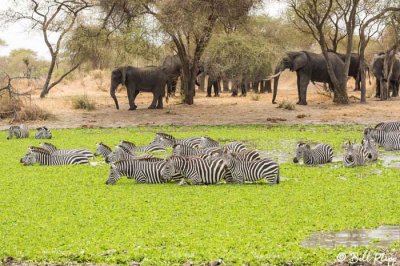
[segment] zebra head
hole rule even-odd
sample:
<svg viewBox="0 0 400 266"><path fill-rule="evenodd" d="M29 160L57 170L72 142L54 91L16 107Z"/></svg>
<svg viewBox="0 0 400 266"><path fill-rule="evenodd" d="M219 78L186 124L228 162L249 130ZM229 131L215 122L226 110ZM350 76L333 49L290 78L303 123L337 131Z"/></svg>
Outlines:
<svg viewBox="0 0 400 266"><path fill-rule="evenodd" d="M309 144L303 143L299 143L297 146L297 148L295 154L295 158L294 156L293 161L295 163L299 163L299 162L304 156L304 152L310 151L311 148Z"/></svg>
<svg viewBox="0 0 400 266"><path fill-rule="evenodd" d="M35 152L31 149L33 148L29 148L28 152L20 159L20 163L23 163L24 166L29 166L35 164L37 161Z"/></svg>
<svg viewBox="0 0 400 266"><path fill-rule="evenodd" d="M96 143L97 150L96 148L95 154L96 156L101 155L103 155L105 157L112 152L111 148L103 143L101 141L100 143Z"/></svg>
<svg viewBox="0 0 400 266"><path fill-rule="evenodd" d="M161 144L165 146L173 146L175 143L175 138L171 135L164 133L156 133L156 137L154 139L150 144Z"/></svg>
<svg viewBox="0 0 400 266"><path fill-rule="evenodd" d="M38 129L37 127L37 132L35 134L35 138L38 139L50 139L52 138L52 134L50 130L46 127L39 127Z"/></svg>
<svg viewBox="0 0 400 266"><path fill-rule="evenodd" d="M20 129L20 127L18 126L10 126L9 131L8 129L8 134L7 139L9 139L7 140L12 139L13 136L17 134L17 133Z"/></svg>
<svg viewBox="0 0 400 266"><path fill-rule="evenodd" d="M112 185L116 183L120 178L121 177L120 173L117 168L112 162L110 165L110 170L108 178L106 182L107 185Z"/></svg>

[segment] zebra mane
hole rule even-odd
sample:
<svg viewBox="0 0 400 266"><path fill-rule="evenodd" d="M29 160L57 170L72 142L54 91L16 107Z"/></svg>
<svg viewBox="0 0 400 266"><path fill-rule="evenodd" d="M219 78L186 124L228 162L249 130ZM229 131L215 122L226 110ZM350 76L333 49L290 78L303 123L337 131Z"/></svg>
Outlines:
<svg viewBox="0 0 400 266"><path fill-rule="evenodd" d="M107 145L102 142L98 143L97 144L97 145L101 145L102 146L110 151L112 151L112 149Z"/></svg>
<svg viewBox="0 0 400 266"><path fill-rule="evenodd" d="M126 144L132 147L136 147L136 145L132 142L123 140L119 143L122 145Z"/></svg>
<svg viewBox="0 0 400 266"><path fill-rule="evenodd" d="M380 123L379 123L373 128L375 129L379 129L377 128L381 126L386 123L382 122Z"/></svg>
<svg viewBox="0 0 400 266"><path fill-rule="evenodd" d="M157 136L165 138L171 140L176 140L174 139L176 138L171 135L165 133L159 132L155 134L157 135Z"/></svg>
<svg viewBox="0 0 400 266"><path fill-rule="evenodd" d="M9 130L18 129L20 128L20 126L14 125L12 126L10 126Z"/></svg>
<svg viewBox="0 0 400 266"><path fill-rule="evenodd" d="M116 147L122 150L122 151L126 153L133 154L130 150L125 147L121 145L119 145Z"/></svg>
<svg viewBox="0 0 400 266"><path fill-rule="evenodd" d="M57 147L54 145L50 143L45 142L41 145L44 146L49 146L57 150Z"/></svg>
<svg viewBox="0 0 400 266"><path fill-rule="evenodd" d="M32 146L29 148L30 151L35 152L49 154L49 155L51 154L50 151L47 150L40 147L36 147Z"/></svg>

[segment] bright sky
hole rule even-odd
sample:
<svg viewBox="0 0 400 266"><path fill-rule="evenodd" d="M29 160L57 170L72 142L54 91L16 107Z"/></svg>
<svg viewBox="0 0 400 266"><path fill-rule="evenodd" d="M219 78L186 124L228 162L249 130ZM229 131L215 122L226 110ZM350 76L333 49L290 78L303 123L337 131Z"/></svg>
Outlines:
<svg viewBox="0 0 400 266"><path fill-rule="evenodd" d="M18 22L18 23L8 25L0 28L0 39L6 41L7 46L0 46L0 56L8 55L11 50L22 48L27 48L37 52L39 57L44 59L48 59L50 58L48 49L44 42L41 32L34 30L29 29L29 23ZM262 13L277 17L278 17L285 8L286 5L284 1L271 0L266 3ZM6 10L11 4L12 0L0 0L0 12Z"/></svg>

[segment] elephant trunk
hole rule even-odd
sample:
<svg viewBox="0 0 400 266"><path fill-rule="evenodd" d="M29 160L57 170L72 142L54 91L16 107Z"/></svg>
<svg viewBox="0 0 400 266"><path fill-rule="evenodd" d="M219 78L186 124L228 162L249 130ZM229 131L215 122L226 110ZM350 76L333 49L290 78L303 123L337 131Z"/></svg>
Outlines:
<svg viewBox="0 0 400 266"><path fill-rule="evenodd" d="M272 103L275 104L276 104L276 98L278 85L280 74L285 68L282 61L276 66L274 74L274 85L273 94Z"/></svg>

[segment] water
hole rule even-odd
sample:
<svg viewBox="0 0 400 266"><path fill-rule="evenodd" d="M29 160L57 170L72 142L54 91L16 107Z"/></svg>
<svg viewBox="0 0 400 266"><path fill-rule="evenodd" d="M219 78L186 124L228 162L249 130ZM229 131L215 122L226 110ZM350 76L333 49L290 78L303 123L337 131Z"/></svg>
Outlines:
<svg viewBox="0 0 400 266"><path fill-rule="evenodd" d="M374 246L382 248L386 248L394 241L400 241L400 226L396 225L384 225L374 229L366 229L350 230L338 232L329 232L313 233L309 239L303 241L302 245L303 247L312 248L320 247L329 248L334 248L337 246L353 247L358 246Z"/></svg>

